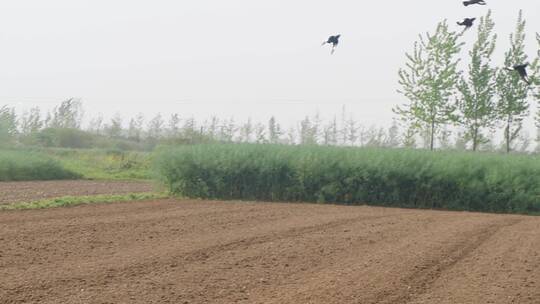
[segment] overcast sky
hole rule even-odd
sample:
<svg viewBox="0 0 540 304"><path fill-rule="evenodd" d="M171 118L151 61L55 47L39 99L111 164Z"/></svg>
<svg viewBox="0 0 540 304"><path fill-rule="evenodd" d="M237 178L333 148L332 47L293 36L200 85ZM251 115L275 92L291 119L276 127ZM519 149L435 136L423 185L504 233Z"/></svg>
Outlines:
<svg viewBox="0 0 540 304"><path fill-rule="evenodd" d="M529 56L535 55L534 33L540 30L540 0L487 0L488 6L464 7L460 0L359 1L277 0L260 1L256 0L145 0L1 0L0 5L0 104L8 104L22 109L32 106L50 107L69 97L81 97L89 114L103 113L108 116L120 111L127 117L143 111L148 116L158 112L166 114L177 112L184 116L207 117L213 115L243 119L249 116L261 122L273 115L285 123L319 112L327 119L338 113L343 105L365 124L387 125L392 119L391 107L405 100L397 92L397 71L404 62L404 53L410 50L419 33L433 30L437 22L446 19L457 29L455 22L466 17L480 17L492 8L500 37L497 51L498 59L508 46L508 34L513 30L519 9L523 8L528 24ZM341 44L332 57L329 48L320 45L330 34L342 34ZM466 34L472 38L476 35L475 30Z"/></svg>

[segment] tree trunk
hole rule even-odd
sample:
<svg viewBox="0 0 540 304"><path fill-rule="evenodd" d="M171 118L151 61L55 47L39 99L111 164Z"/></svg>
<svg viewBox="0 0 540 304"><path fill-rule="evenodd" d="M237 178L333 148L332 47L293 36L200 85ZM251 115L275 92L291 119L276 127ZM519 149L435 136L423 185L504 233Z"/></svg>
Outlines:
<svg viewBox="0 0 540 304"><path fill-rule="evenodd" d="M473 131L473 152L476 152L478 147L478 128L475 128Z"/></svg>
<svg viewBox="0 0 540 304"><path fill-rule="evenodd" d="M511 125L511 117L509 116L507 120L507 124L505 138L506 136L506 150L507 154L509 154L511 150L510 146L511 136L511 129L510 131Z"/></svg>
<svg viewBox="0 0 540 304"><path fill-rule="evenodd" d="M435 128L435 123L433 119L431 123L430 145L430 150L433 151L434 149L434 144Z"/></svg>

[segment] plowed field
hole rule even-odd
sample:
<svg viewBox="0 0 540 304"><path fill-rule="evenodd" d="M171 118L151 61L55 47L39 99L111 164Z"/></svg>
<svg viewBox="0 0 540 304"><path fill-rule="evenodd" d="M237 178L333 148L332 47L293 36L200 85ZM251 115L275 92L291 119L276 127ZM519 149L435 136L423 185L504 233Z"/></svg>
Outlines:
<svg viewBox="0 0 540 304"><path fill-rule="evenodd" d="M534 217L323 205L160 200L151 202L136 202L29 211L0 212L0 303L325 303L540 303L540 218Z"/></svg>

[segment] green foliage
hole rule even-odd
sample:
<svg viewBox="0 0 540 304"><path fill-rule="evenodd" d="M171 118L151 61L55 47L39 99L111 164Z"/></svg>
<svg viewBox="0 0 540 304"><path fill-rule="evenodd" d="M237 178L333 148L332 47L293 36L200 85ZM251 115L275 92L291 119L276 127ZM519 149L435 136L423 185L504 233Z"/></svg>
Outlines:
<svg viewBox="0 0 540 304"><path fill-rule="evenodd" d="M505 144L507 153L511 152L514 140L518 138L523 126L523 120L528 116L529 112L528 93L529 87L520 77L518 73L505 70L499 70L496 77L496 83L498 98L497 110L499 119L502 121L505 127L504 132ZM526 22L523 18L522 11L520 11L515 31L510 37L511 47L505 54L504 66L508 67L512 67L516 65L526 63L528 58L525 52L525 30Z"/></svg>
<svg viewBox="0 0 540 304"><path fill-rule="evenodd" d="M156 193L131 193L133 194L111 195L81 196L71 196L28 202L22 202L5 205L0 205L0 210L16 210L39 209L74 206L84 204L113 203L122 202L159 199L168 197L166 194Z"/></svg>
<svg viewBox="0 0 540 304"><path fill-rule="evenodd" d="M85 179L126 180L144 180L152 178L150 167L151 165L151 157L150 153L142 152L129 152L117 149L110 149L106 150L96 149L81 150L75 149L47 149L41 150L58 161L65 167L79 174Z"/></svg>
<svg viewBox="0 0 540 304"><path fill-rule="evenodd" d="M479 23L477 39L469 53L471 60L469 67L467 78L462 76L458 84L458 89L461 95L459 99L459 117L458 122L466 131L465 137L472 141L472 150L476 151L480 145L485 139L482 133L482 129L494 126L496 115L495 103L493 99L495 94L494 77L496 70L491 67L491 58L495 48L497 35L492 33L495 25L491 17L491 10L487 15L481 18Z"/></svg>
<svg viewBox="0 0 540 304"><path fill-rule="evenodd" d="M296 201L330 203L359 204L367 203L372 205L498 212L540 212L540 158L528 156L438 152L390 149L345 148L309 146L245 145L209 145L187 146L165 149L157 154L155 164L161 178L171 193L195 198L214 199L233 199L275 201Z"/></svg>
<svg viewBox="0 0 540 304"><path fill-rule="evenodd" d="M405 120L427 129L429 133L430 149L434 149L434 139L438 126L453 120L453 114L456 108L455 104L450 102L454 94L459 75L457 68L459 61L457 57L463 44L457 41L462 35L450 31L446 21L439 23L433 36L427 33L425 37L420 36L420 41L415 43L413 54L406 54L407 59L406 68L399 70L399 83L402 88L399 92L409 99L409 103L395 108L394 112L401 116Z"/></svg>
<svg viewBox="0 0 540 304"><path fill-rule="evenodd" d="M81 178L80 175L70 170L63 167L61 163L43 154L34 152L11 150L0 150L0 181L17 181L40 180L50 180L73 179Z"/></svg>

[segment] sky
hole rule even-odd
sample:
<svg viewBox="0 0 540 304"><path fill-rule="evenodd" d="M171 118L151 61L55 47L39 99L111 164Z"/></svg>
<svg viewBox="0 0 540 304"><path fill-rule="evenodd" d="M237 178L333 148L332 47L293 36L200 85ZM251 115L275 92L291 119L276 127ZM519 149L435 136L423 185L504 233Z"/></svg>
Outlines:
<svg viewBox="0 0 540 304"><path fill-rule="evenodd" d="M171 113L203 119L212 116L242 120L250 117L257 121L265 121L273 115L286 124L317 113L327 120L339 114L343 107L365 125L388 125L394 116L391 108L406 101L398 92L397 70L405 63L405 52L410 51L419 34L433 30L438 22L445 19L453 26L465 17L480 17L492 8L499 40L495 62L502 62L502 55L508 46L508 35L514 28L519 9L523 9L527 22L529 56L536 55L534 33L540 30L540 0L487 0L488 6L464 7L460 0L361 1L277 0L170 0L2 0L0 4L0 105L5 104L21 109L37 106L47 109L70 97L82 98L87 115L103 114L111 118L117 111L130 118L140 111L149 117L159 112L167 116ZM342 34L340 44L334 55L330 55L330 47L320 45L329 35ZM476 34L474 30L467 33L469 47Z"/></svg>

